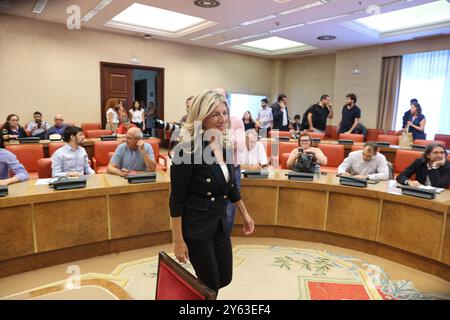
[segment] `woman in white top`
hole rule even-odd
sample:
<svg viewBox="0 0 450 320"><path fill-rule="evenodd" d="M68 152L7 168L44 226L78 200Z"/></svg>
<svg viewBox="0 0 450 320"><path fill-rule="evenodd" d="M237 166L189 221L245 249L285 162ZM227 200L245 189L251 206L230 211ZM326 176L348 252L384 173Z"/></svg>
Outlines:
<svg viewBox="0 0 450 320"><path fill-rule="evenodd" d="M319 148L312 147L312 138L306 133L304 133L299 136L298 141L299 147L292 150L289 156L287 163L287 168L292 169L298 156L300 152L299 149L303 149L307 153L313 154L317 160L317 164L321 165L326 166L327 162L327 158Z"/></svg>
<svg viewBox="0 0 450 320"><path fill-rule="evenodd" d="M131 124L132 123L142 130L145 130L144 125L144 111L141 107L139 101L135 101L134 100L132 109L129 110L131 120Z"/></svg>
<svg viewBox="0 0 450 320"><path fill-rule="evenodd" d="M119 118L118 111L119 111L117 99L113 98L109 98L106 103L106 108L105 106L106 114L106 124L105 129L108 130L113 131L111 132L115 133L118 127L119 123Z"/></svg>
<svg viewBox="0 0 450 320"><path fill-rule="evenodd" d="M265 149L263 144L258 141L258 132L254 129L250 129L246 131L246 146L243 151L239 154L241 166L241 169L252 170L256 170L264 168L268 166L268 161Z"/></svg>

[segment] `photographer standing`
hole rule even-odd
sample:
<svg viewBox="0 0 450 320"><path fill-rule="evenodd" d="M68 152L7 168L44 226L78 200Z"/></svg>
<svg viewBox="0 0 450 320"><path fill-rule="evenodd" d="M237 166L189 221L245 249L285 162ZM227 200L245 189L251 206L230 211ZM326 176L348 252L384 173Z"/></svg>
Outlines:
<svg viewBox="0 0 450 320"><path fill-rule="evenodd" d="M327 163L327 158L319 148L312 147L312 138L306 133L304 133L299 136L298 141L299 148L292 150L289 156L287 163L287 168L292 170L298 157L302 154L309 154L313 156L313 159L317 164L325 166Z"/></svg>

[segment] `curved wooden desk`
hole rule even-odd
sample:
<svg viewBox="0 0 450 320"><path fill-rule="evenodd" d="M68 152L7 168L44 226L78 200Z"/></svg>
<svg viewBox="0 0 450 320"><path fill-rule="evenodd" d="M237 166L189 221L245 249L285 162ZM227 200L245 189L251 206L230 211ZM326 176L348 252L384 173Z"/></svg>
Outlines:
<svg viewBox="0 0 450 320"><path fill-rule="evenodd" d="M450 190L446 190L433 201L399 195L399 190L388 186L386 181L363 189L341 186L334 175L321 176L318 181L310 182L289 181L285 175L286 171L275 170L267 180L242 179L242 196L256 224L255 236L284 238L325 243L357 250L380 256L441 277L450 281ZM106 174L90 176L86 189L63 191L54 191L45 186L35 186L35 180L11 185L9 197L0 198L0 277L47 266L115 252L171 242L169 210L168 203L170 183L168 174L159 172L156 183L131 185L123 178ZM242 236L240 217L237 213L236 225L232 235Z"/></svg>
<svg viewBox="0 0 450 320"><path fill-rule="evenodd" d="M46 185L35 186L36 179L9 186L9 196L0 199L0 277L48 266L105 254L171 242L170 221L168 203L170 182L166 174L158 171L157 182L149 184L130 184L123 178L107 174L102 174L89 176L86 188L63 191L54 191Z"/></svg>
<svg viewBox="0 0 450 320"><path fill-rule="evenodd" d="M400 190L389 186L388 182L383 182L363 188L340 186L338 178L334 175L321 176L319 180L311 182L290 181L285 175L287 171L275 170L267 180L251 179L242 179L241 195L256 224L255 236L284 238L325 243L357 250L380 256L450 280L450 222L448 218L450 211L450 190L445 190L433 200L428 200L401 195ZM236 214L236 222L240 226L233 229L233 236L243 236L240 215Z"/></svg>

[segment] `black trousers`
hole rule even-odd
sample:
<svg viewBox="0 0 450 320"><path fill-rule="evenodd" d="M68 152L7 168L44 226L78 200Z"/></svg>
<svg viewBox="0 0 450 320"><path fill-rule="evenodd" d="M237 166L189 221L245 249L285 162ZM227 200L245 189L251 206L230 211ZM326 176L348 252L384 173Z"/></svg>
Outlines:
<svg viewBox="0 0 450 320"><path fill-rule="evenodd" d="M130 122L135 125L137 125L135 126L142 130L143 126L143 124L141 121L140 123L136 122Z"/></svg>
<svg viewBox="0 0 450 320"><path fill-rule="evenodd" d="M198 278L207 286L211 289L217 292L221 288L226 286L232 281L232 270L233 264L231 240L226 230L221 221L220 221L213 238L205 241L192 241L185 239L189 252L189 258Z"/></svg>

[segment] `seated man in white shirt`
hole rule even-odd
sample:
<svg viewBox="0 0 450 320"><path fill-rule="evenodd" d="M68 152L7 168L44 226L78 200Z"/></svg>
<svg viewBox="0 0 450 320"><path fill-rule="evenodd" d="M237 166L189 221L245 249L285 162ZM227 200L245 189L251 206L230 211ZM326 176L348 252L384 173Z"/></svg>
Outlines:
<svg viewBox="0 0 450 320"><path fill-rule="evenodd" d="M293 169L294 165L297 158L301 152L312 154L316 160L318 165L326 166L327 162L327 158L320 149L312 146L312 138L306 133L302 133L298 139L298 143L299 147L292 150L287 161L287 169Z"/></svg>
<svg viewBox="0 0 450 320"><path fill-rule="evenodd" d="M85 137L81 128L73 126L68 126L63 133L63 139L67 144L60 148L51 156L52 164L52 177L59 177L63 176L72 177L79 177L85 174L95 174L95 171L89 166L88 157L86 152L82 145L84 141Z"/></svg>
<svg viewBox="0 0 450 320"><path fill-rule="evenodd" d="M376 181L389 180L389 167L384 155L378 152L378 145L374 142L366 142L364 146L363 150L353 151L349 155L338 168L337 171L338 175L343 176L354 176L358 178Z"/></svg>
<svg viewBox="0 0 450 320"><path fill-rule="evenodd" d="M252 170L258 170L267 167L268 161L265 149L263 144L258 141L258 132L254 129L249 129L246 133L246 145L243 151L238 154L239 160L241 165L241 169Z"/></svg>

